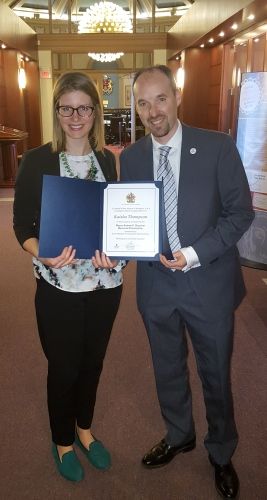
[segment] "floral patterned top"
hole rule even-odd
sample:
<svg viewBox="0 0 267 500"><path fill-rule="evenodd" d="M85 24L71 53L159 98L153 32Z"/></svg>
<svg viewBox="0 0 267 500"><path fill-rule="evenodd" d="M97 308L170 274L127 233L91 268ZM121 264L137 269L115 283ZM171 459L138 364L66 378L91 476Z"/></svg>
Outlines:
<svg viewBox="0 0 267 500"><path fill-rule="evenodd" d="M54 286L65 291L74 292L78 292L91 291L106 288L113 288L118 286L123 282L122 271L126 264L126 261L119 261L118 265L112 269L95 269L92 263L91 259L78 259L72 264L59 269L52 268L44 265L37 258L33 258L34 274L37 279L41 277ZM92 152L83 156L72 156L68 154L60 154L60 175L66 177L74 177L83 179L88 178L92 178L92 174L95 182L104 182L105 178L95 155Z"/></svg>

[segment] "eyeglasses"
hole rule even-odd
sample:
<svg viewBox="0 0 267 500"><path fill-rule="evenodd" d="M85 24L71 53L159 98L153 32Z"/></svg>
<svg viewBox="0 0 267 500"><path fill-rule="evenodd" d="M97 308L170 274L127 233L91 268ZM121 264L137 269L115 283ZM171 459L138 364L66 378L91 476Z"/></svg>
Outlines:
<svg viewBox="0 0 267 500"><path fill-rule="evenodd" d="M74 111L77 111L78 115L82 117L90 117L92 114L95 108L91 106L87 105L82 105L76 108L75 108L71 106L57 106L57 112L63 117L71 117L74 113Z"/></svg>

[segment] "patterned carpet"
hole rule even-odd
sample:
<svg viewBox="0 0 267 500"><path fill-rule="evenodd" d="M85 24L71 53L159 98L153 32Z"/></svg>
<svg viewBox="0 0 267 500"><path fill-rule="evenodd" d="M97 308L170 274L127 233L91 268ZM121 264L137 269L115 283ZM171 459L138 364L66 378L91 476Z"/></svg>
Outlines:
<svg viewBox="0 0 267 500"><path fill-rule="evenodd" d="M191 348L189 355L190 377L193 395L194 415L197 433L197 448L191 453L177 456L166 468L150 471L144 470L140 463L141 456L164 435L164 428L158 405L149 348L142 322L136 308L135 295L135 263L130 263L124 272L125 284L121 306L114 327L99 388L93 427L94 434L106 444L111 451L113 462L111 470L104 473L93 469L77 451L85 469L85 479L77 485L67 482L57 474L51 454L51 445L46 408L46 364L37 335L33 304L35 285L32 273L31 259L18 245L12 232L12 203L2 198L12 198L12 191L4 193L0 190L0 252L1 270L0 291L1 295L0 308L1 334L0 339L1 373L0 395L1 401L0 428L1 449L0 460L0 500L214 500L218 498L214 486L213 470L209 464L203 443L207 427L201 389ZM239 474L241 485L240 500L267 500L266 440L267 430L266 418L267 410L266 376L267 370L267 318L266 309L267 299L266 272L247 268L244 272L249 293L236 314L236 332L232 368L232 381L237 423L240 436L240 442L233 460Z"/></svg>

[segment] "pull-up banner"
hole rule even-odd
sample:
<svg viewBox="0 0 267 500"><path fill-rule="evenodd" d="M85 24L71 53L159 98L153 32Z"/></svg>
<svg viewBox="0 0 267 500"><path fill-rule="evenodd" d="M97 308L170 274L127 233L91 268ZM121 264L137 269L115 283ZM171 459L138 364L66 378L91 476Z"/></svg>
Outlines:
<svg viewBox="0 0 267 500"><path fill-rule="evenodd" d="M244 264L259 268L267 268L267 72L258 72L254 73L245 73L242 75L238 122L237 137L237 145L246 173L250 187L255 214L255 218L250 228L241 239L238 244L239 251Z"/></svg>

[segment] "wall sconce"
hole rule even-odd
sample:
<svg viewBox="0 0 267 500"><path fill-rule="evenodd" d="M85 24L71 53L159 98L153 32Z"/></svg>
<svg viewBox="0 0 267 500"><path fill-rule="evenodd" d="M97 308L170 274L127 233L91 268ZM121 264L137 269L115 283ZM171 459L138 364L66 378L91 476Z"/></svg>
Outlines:
<svg viewBox="0 0 267 500"><path fill-rule="evenodd" d="M238 87L240 87L241 81L241 71L239 67L237 70L236 81L237 88Z"/></svg>
<svg viewBox="0 0 267 500"><path fill-rule="evenodd" d="M179 68L178 68L176 77L177 87L182 90L184 86L185 72L183 68L181 67Z"/></svg>
<svg viewBox="0 0 267 500"><path fill-rule="evenodd" d="M19 88L21 89L25 89L26 87L26 76L24 68L19 68L18 73L18 80Z"/></svg>

